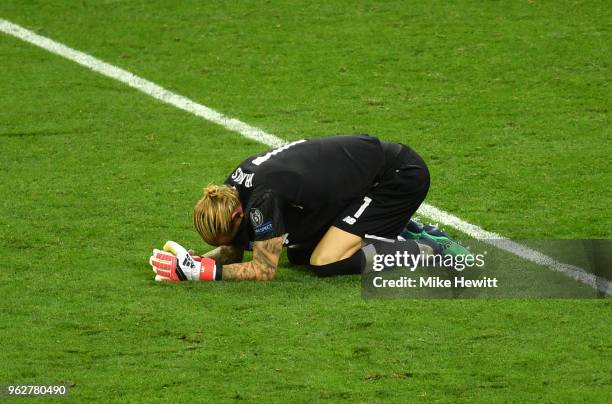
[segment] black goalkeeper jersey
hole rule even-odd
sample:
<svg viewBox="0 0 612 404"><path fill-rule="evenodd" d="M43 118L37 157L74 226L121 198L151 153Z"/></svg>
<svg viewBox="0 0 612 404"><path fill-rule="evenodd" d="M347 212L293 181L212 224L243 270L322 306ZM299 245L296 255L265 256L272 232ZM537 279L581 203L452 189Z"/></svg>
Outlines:
<svg viewBox="0 0 612 404"><path fill-rule="evenodd" d="M226 180L225 184L235 187L238 191L245 217L232 244L249 249L251 241L262 240L287 235L286 243L293 244L318 241L345 207L352 202L363 197L373 186L385 169L386 162L400 151L400 145L381 142L377 138L366 135L346 135L308 140L299 140L270 151L250 157L243 161Z"/></svg>

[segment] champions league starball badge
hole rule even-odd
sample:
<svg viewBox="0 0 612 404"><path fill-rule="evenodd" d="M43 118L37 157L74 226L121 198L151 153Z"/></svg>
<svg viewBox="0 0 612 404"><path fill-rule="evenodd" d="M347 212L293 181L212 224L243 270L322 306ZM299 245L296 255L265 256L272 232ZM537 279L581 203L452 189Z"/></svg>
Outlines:
<svg viewBox="0 0 612 404"><path fill-rule="evenodd" d="M260 210L255 208L250 210L250 217L253 224L253 227L258 227L262 225L263 223L263 216Z"/></svg>

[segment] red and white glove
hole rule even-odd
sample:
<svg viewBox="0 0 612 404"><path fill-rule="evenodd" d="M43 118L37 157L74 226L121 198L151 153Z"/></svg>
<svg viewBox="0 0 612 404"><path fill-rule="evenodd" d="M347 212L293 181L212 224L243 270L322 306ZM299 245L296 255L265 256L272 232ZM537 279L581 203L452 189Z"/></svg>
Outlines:
<svg viewBox="0 0 612 404"><path fill-rule="evenodd" d="M181 281L212 281L220 279L220 271L216 263L213 259L204 257L197 261L184 247L173 241L167 241L163 247L163 251L156 249L153 250L153 254L150 258L149 262L156 274L155 280L176 282Z"/></svg>

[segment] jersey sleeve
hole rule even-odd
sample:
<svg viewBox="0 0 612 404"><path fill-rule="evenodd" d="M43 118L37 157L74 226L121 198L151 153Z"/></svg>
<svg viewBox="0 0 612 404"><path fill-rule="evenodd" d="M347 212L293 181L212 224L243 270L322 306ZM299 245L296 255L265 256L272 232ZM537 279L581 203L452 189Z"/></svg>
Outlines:
<svg viewBox="0 0 612 404"><path fill-rule="evenodd" d="M283 218L282 205L280 198L271 191L266 191L255 198L253 202L246 213L248 224L252 229L255 241L259 241L266 240L284 235L285 229Z"/></svg>

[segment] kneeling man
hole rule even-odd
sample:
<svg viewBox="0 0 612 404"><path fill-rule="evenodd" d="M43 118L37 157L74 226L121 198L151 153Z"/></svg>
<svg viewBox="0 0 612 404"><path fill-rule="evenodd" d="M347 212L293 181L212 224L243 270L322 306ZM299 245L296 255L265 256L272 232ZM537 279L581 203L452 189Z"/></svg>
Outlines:
<svg viewBox="0 0 612 404"><path fill-rule="evenodd" d="M369 135L348 135L295 141L274 150L246 158L220 186L208 185L194 209L193 218L195 228L206 243L217 247L199 260L175 242L168 242L163 251L155 250L150 262L160 281L200 280L269 280L274 278L283 246L288 246L288 258L292 264L308 265L319 277L362 273L373 255L407 251L411 254L464 254L468 251L435 227L420 225L410 220L427 195L430 179L426 164L414 150L402 144L385 142ZM241 262L244 250L253 250L252 261Z"/></svg>

